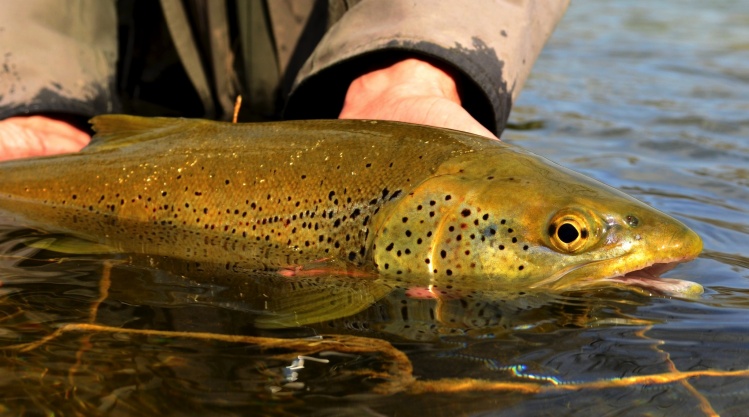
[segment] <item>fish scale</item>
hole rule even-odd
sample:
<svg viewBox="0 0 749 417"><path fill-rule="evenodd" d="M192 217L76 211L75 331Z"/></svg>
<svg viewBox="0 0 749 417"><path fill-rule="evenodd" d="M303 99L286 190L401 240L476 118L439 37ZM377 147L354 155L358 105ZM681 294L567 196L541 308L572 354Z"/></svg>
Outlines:
<svg viewBox="0 0 749 417"><path fill-rule="evenodd" d="M75 154L0 163L0 208L12 214L18 223L51 232L68 234L119 251L186 261L188 270L217 277L223 273L235 279L246 279L252 271L277 271L293 276L316 271L343 271L362 277L350 267L414 286L427 286L437 294L460 287L488 289L566 288L608 282L635 270L692 259L702 249L699 237L678 221L610 187L562 167L518 147L466 133L395 122L347 120L329 120L239 124L183 119L101 116L92 120L97 134L89 147Z"/></svg>

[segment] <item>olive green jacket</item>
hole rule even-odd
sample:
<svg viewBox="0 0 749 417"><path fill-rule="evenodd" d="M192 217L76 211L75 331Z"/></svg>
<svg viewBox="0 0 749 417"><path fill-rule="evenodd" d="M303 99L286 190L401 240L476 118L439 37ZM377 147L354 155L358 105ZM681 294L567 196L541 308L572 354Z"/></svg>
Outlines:
<svg viewBox="0 0 749 417"><path fill-rule="evenodd" d="M472 0L464 3L451 0L316 0L228 1L208 0L162 0L158 2L138 0L70 0L63 3L53 0L11 0L4 2L0 22L0 118L30 113L64 113L84 116L121 111L147 115L172 115L228 119L237 95L243 95L242 120L285 118L336 118L350 82L359 75L408 56L423 57L447 68L458 78L463 107L492 131L502 132L512 104L528 76L533 63L568 5L568 0Z"/></svg>

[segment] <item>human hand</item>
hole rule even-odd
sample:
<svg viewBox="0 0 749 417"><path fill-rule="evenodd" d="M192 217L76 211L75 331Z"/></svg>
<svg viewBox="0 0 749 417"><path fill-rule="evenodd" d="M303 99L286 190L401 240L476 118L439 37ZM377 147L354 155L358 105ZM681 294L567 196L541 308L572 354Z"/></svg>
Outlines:
<svg viewBox="0 0 749 417"><path fill-rule="evenodd" d="M374 119L400 121L454 129L497 139L495 135L474 119L462 106L455 81L449 74L425 61L409 58L385 68L367 73L354 80L349 87L339 119Z"/></svg>
<svg viewBox="0 0 749 417"><path fill-rule="evenodd" d="M90 140L89 135L70 124L66 122L45 116L18 116L0 120L0 160L4 160L64 153L76 152L83 148Z"/></svg>

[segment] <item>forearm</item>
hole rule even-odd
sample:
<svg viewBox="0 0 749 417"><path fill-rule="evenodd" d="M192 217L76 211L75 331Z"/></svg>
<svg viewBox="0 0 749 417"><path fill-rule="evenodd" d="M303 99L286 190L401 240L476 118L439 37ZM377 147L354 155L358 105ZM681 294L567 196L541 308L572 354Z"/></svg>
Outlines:
<svg viewBox="0 0 749 417"><path fill-rule="evenodd" d="M115 5L113 0L73 0L62 3L54 0L25 0L4 3L0 19L0 54L3 58L2 66L7 70L0 77L0 119L21 115L49 113L63 113L80 115L87 118L99 113L114 111L116 105L114 76L117 57L117 41Z"/></svg>

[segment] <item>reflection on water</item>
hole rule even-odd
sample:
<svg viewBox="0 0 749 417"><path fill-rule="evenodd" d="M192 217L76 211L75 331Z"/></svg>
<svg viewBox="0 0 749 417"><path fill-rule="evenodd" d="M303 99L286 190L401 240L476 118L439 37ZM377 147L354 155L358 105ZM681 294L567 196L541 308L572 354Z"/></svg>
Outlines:
<svg viewBox="0 0 749 417"><path fill-rule="evenodd" d="M25 415L378 415L616 415L745 415L749 400L749 175L749 7L748 1L686 2L673 0L658 2L575 2L544 53L512 115L513 129L504 138L617 187L682 220L704 237L705 252L699 259L666 274L701 283L707 291L699 300L678 300L610 288L550 296L472 294L472 299L412 299L396 288L363 312L297 328L283 329L256 325L268 316L261 302L241 303L226 289L180 279L164 271L135 266L110 256L67 256L25 248L20 242L31 232L8 227L0 231L0 346L16 348L2 350L0 365L0 414ZM74 327L80 323L107 327Z"/></svg>

